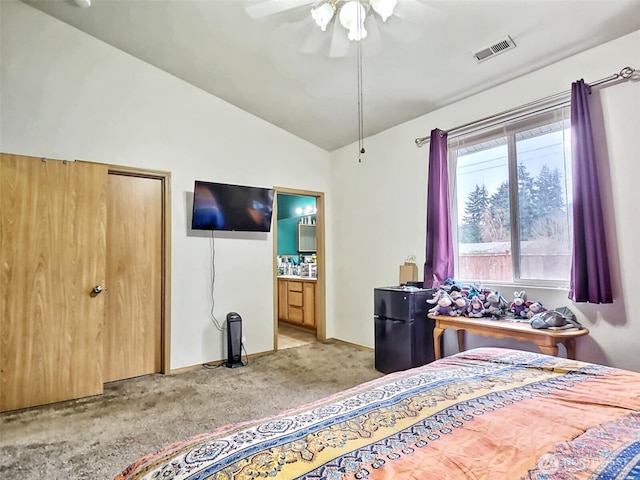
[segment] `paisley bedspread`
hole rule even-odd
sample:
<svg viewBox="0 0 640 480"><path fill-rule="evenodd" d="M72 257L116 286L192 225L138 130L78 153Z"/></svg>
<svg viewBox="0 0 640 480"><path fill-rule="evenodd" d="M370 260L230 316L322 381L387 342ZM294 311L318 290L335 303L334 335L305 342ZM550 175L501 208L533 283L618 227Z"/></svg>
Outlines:
<svg viewBox="0 0 640 480"><path fill-rule="evenodd" d="M132 464L115 480L154 479L224 480L264 478L289 479L432 479L436 480L481 479L608 479L640 479L640 373L528 352L494 348L481 348L450 356L421 367L388 375L322 400L266 419L228 426L171 445Z"/></svg>

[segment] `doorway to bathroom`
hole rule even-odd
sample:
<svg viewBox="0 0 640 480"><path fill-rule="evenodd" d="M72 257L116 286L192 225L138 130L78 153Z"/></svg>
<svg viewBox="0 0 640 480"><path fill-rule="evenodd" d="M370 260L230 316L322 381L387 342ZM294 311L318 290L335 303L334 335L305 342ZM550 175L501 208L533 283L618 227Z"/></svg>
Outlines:
<svg viewBox="0 0 640 480"><path fill-rule="evenodd" d="M324 194L321 192L275 187L276 193L274 231L274 350L298 346L326 339L325 296L325 247Z"/></svg>

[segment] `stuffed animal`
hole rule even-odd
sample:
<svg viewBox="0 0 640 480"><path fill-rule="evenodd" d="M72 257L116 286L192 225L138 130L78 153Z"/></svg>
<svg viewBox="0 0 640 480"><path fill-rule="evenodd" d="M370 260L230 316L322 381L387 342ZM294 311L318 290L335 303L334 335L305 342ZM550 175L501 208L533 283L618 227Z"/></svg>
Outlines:
<svg viewBox="0 0 640 480"><path fill-rule="evenodd" d="M484 296L481 294L477 294L470 299L467 307L466 316L474 318L478 318L483 317L485 313L484 302Z"/></svg>
<svg viewBox="0 0 640 480"><path fill-rule="evenodd" d="M529 302L529 303L526 315L530 319L535 315L539 313L543 312L547 310L540 302Z"/></svg>
<svg viewBox="0 0 640 480"><path fill-rule="evenodd" d="M530 320L530 323L533 328L541 329L552 328L576 328L581 329L584 327L575 319L575 315L566 307L562 307L557 310L546 311L535 314Z"/></svg>
<svg viewBox="0 0 640 480"><path fill-rule="evenodd" d="M508 304L502 295L496 290L489 292L486 297L485 308L487 315L492 316L503 316L507 308Z"/></svg>
<svg viewBox="0 0 640 480"><path fill-rule="evenodd" d="M457 311L453 306L454 302L449 293L442 289L438 289L434 294L433 298L427 301L428 303L437 304L429 310L429 313L436 315L455 316L459 315Z"/></svg>
<svg viewBox="0 0 640 480"><path fill-rule="evenodd" d="M515 291L514 294L514 300L510 304L509 309L512 314L517 318L527 318L526 294L524 290L519 292Z"/></svg>
<svg viewBox="0 0 640 480"><path fill-rule="evenodd" d="M453 301L453 307L456 312L456 315L459 316L463 315L466 313L469 301L465 294L458 290L453 290L450 294L450 296Z"/></svg>

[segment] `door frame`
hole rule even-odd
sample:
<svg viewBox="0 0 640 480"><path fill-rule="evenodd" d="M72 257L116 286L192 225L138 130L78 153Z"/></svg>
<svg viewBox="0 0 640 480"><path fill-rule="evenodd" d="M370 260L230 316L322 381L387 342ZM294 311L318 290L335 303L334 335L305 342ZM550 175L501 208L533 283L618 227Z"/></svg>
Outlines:
<svg viewBox="0 0 640 480"><path fill-rule="evenodd" d="M316 200L316 234L317 244L316 248L317 264L317 277L315 289L315 303L316 337L318 341L322 342L326 341L326 269L325 226L325 211L324 192L297 189L275 186L276 197L274 198L275 208L274 206L273 264L273 283L274 309L273 313L274 321L274 351L278 351L278 344L277 340L278 330L278 280L277 273L278 269L277 258L277 237L278 233L277 224L277 194L283 194L297 195L308 197L314 197Z"/></svg>
<svg viewBox="0 0 640 480"><path fill-rule="evenodd" d="M161 367L160 373L167 374L171 373L170 356L171 334L171 172L108 164L108 174L122 175L154 179L161 181L162 195L162 211L161 268ZM98 162L86 162L90 163L100 163Z"/></svg>

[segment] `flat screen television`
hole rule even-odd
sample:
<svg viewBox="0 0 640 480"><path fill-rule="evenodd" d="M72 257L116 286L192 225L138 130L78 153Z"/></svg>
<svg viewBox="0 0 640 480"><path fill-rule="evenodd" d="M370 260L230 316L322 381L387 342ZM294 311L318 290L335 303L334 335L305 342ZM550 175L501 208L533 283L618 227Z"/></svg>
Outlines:
<svg viewBox="0 0 640 480"><path fill-rule="evenodd" d="M196 180L194 187L192 230L212 230L258 232L270 232L274 195L274 190L267 188L208 182Z"/></svg>

